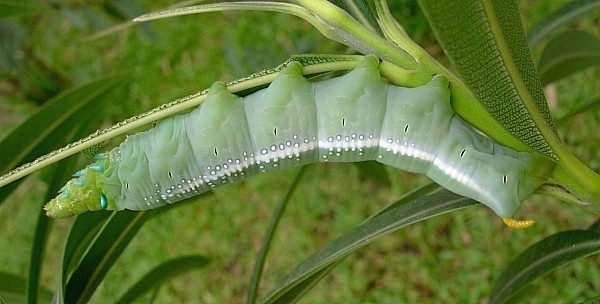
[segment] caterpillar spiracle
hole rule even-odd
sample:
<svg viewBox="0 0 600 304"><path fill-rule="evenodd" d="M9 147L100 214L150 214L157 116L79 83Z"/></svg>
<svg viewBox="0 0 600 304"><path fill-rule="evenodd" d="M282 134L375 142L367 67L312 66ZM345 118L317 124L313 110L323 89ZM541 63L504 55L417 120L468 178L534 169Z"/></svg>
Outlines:
<svg viewBox="0 0 600 304"><path fill-rule="evenodd" d="M78 172L45 207L48 216L59 218L72 216L90 210L146 210L170 204L261 172L282 170L315 162L355 162L371 160L411 172L424 174L448 190L484 203L502 218L509 218L542 182L530 172L534 161L532 153L512 150L479 133L454 113L450 105L449 83L443 76L435 76L428 84L414 88L407 88L383 83L378 70L378 59L369 55L345 76L312 83L302 76L302 65L293 61L280 72L269 87L244 97L239 97L229 92L223 83L214 83L204 104L189 113L166 119L150 130L129 136L116 148L97 156L97 161ZM512 221L513 226L528 225L528 222Z"/></svg>

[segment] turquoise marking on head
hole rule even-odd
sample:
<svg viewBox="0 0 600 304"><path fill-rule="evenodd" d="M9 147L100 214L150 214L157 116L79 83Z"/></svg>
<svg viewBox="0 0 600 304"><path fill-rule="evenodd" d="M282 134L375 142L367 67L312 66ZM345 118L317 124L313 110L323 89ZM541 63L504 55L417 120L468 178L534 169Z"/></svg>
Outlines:
<svg viewBox="0 0 600 304"><path fill-rule="evenodd" d="M100 204L103 209L106 209L108 205L107 199L105 195L101 192L100 195Z"/></svg>

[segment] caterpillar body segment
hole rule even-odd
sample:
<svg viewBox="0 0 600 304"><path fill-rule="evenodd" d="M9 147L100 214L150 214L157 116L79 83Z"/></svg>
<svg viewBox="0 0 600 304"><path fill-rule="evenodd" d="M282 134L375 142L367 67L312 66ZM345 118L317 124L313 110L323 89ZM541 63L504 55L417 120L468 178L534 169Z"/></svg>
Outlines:
<svg viewBox="0 0 600 304"><path fill-rule="evenodd" d="M344 76L318 82L310 82L302 76L301 64L293 62L284 68L269 87L242 98L228 92L222 83L213 84L205 103L190 113L166 119L150 130L132 135L83 171L83 175L68 182L63 191L45 207L50 217L65 217L91 210L151 209L181 200L258 173L282 170L315 162L349 162L375 160L396 168L426 175L449 190L474 199L486 205L503 218L510 217L541 182L530 173L535 157L529 152L518 152L497 143L476 131L454 113L450 105L449 83L443 76L435 76L428 84L414 88L400 87L384 83L379 75L377 58L368 55L356 68ZM106 198L105 209L101 205L101 195Z"/></svg>

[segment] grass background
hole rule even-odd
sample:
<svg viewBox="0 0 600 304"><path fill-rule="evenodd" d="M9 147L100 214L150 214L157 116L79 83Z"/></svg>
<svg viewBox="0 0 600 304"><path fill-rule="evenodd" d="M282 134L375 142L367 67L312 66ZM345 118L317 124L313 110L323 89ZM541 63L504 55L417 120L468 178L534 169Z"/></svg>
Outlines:
<svg viewBox="0 0 600 304"><path fill-rule="evenodd" d="M64 89L117 72L133 70L139 71L124 93L127 99L115 101L111 113L98 113L106 118L107 126L160 104L198 91L218 80L227 81L277 65L293 54L313 52L326 53L348 53L348 49L325 39L312 27L295 17L271 13L233 12L181 17L151 22L92 41L85 39L103 29L143 13L160 9L173 3L168 1L94 1L52 1L51 9L41 15L0 20L0 137L5 135L44 102ZM423 222L382 238L351 256L304 298L303 303L410 303L428 301L443 303L483 303L504 266L529 245L556 232L569 229L587 228L596 218L573 206L542 197L532 197L518 213L518 218L535 218L539 223L527 230L508 230L490 210L479 206ZM243 303L255 256L259 249L270 214L289 186L297 169L284 172L264 174L216 190L213 195L173 210L147 223L116 263L92 299L94 303L112 302L148 270L166 259L187 254L202 254L212 259L209 267L182 275L162 287L157 302L218 303ZM402 194L427 181L426 177L387 168L393 183L389 189L361 177L352 164L313 164L310 168L281 222L266 268L262 292L266 291L303 259ZM26 275L36 215L45 186L34 176L22 184L0 208L0 271ZM590 257L563 268L537 281L527 292L530 303L575 302L600 294L599 257ZM586 163L600 171L599 112L580 114L559 128L560 135ZM559 118L570 109L600 96L600 71L595 67L554 84L559 97L552 114ZM51 289L57 286L64 242L72 220L58 220L52 228L44 265L43 285ZM397 16L415 38L435 56L443 55L413 1L399 1L394 5ZM526 29L559 6L561 2L528 1L521 3ZM597 14L577 22L575 26L599 33L600 22Z"/></svg>

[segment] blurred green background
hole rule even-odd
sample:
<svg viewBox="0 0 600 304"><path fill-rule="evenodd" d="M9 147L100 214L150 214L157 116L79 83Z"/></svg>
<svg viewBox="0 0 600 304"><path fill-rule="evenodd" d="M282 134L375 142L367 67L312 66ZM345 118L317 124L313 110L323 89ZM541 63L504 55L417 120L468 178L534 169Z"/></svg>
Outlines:
<svg viewBox="0 0 600 304"><path fill-rule="evenodd" d="M65 89L123 71L137 72L108 113L99 113L107 123L96 127L102 128L166 102L202 90L215 81L229 81L279 64L295 53L352 53L347 48L327 40L307 23L295 17L273 13L232 12L180 17L140 24L90 41L92 35L144 13L161 9L175 3L168 1L72 1L43 1L45 10L37 14L0 19L0 137L4 136L49 99ZM303 303L409 303L429 301L440 303L485 303L494 281L513 258L532 243L561 230L587 228L596 218L573 206L542 197L534 197L528 200L518 217L538 219L538 224L527 230L508 230L490 210L479 206L427 221L382 238L351 256L304 298ZM252 266L271 212L290 184L297 169L283 172L265 174L215 190L214 195L174 209L147 223L117 262L91 301L95 303L111 302L144 273L165 259L186 254L202 254L212 259L209 267L182 275L160 289L157 302L218 303L244 303ZM388 188L360 176L352 164L312 164L281 223L268 260L262 290L266 291L304 258L404 193L427 181L426 177L387 168L394 184ZM25 181L0 208L0 271L26 275L36 215L45 185L33 176ZM600 290L600 258L591 256L537 280L527 292L538 303L577 301L597 295ZM577 116L558 127L561 137L572 146L575 153L596 170L600 170L599 110ZM558 97L552 115L560 117L573 108L600 97L600 71L595 67L553 84ZM396 16L416 40L435 56L443 56L415 2L404 0L390 3ZM45 259L43 285L52 290L57 286L64 240L73 219L55 221ZM526 29L563 4L558 1L525 1L520 4ZM600 18L596 15L579 20L573 26L600 34Z"/></svg>

